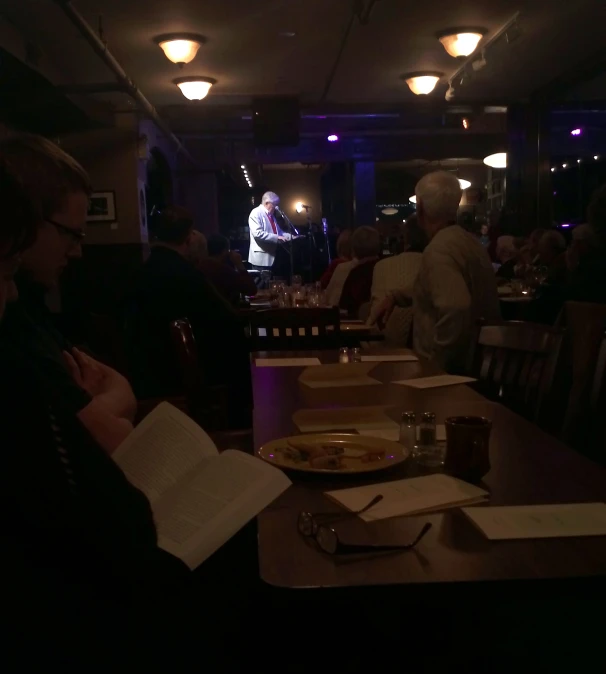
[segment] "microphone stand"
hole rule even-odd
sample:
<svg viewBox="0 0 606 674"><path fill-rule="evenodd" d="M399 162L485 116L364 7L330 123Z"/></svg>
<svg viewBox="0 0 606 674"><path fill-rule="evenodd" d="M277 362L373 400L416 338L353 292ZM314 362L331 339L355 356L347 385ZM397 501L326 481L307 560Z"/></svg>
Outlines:
<svg viewBox="0 0 606 674"><path fill-rule="evenodd" d="M280 209L276 209L277 213L282 217L282 219L288 226L291 231L291 239L288 245L289 258L290 270L290 285L292 285L292 280L294 272L294 265L293 242L293 231L296 236L300 235L293 224L285 213Z"/></svg>
<svg viewBox="0 0 606 674"><path fill-rule="evenodd" d="M327 219L322 217L323 232L326 245L326 248L328 257L328 261L329 265L330 265L332 261L331 256L330 245L328 235L328 230Z"/></svg>

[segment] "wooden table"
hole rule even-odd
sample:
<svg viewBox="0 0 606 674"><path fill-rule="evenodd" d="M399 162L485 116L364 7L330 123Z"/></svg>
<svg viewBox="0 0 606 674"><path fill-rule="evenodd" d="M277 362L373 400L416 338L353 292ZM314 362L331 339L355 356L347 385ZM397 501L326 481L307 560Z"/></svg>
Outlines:
<svg viewBox="0 0 606 674"><path fill-rule="evenodd" d="M480 581L503 581L511 591L510 580L593 578L606 575L606 538L592 538L489 542L456 509L437 514L397 518L366 524L357 517L338 525L342 540L360 543L405 543L411 541L427 520L434 526L415 551L343 562L322 554L297 533L296 522L299 511L322 512L339 509L322 494L324 490L364 483L358 478L292 474L293 486L258 517L258 543L260 574L265 583L278 588L348 588L404 586L408 590L431 586L460 585ZM344 388L310 389L297 382L303 368L259 368L253 365L255 446L298 432L290 418L297 409L341 406L388 405L388 414L396 419L403 410L436 412L438 424L451 414L485 415L493 420L490 454L493 467L483 482L491 493L491 505L556 503L606 500L606 471L575 453L502 406L488 402L467 385L418 390L388 383L395 380L435 374L437 370L428 363L378 363L371 376L379 379L383 385ZM372 477L368 482L398 479L414 473L414 466L408 465ZM317 356L323 364L337 362L337 352L287 354L282 352L275 356Z"/></svg>

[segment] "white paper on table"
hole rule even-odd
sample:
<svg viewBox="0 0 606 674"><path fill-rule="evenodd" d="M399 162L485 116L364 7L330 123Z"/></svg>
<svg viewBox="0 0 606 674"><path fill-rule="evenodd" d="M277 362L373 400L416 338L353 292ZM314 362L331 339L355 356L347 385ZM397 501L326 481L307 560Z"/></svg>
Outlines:
<svg viewBox="0 0 606 674"><path fill-rule="evenodd" d="M412 354L404 354L400 355L366 355L361 358L362 362L416 362L419 360L418 357Z"/></svg>
<svg viewBox="0 0 606 674"><path fill-rule="evenodd" d="M367 407L341 408L301 409L293 413L293 421L301 432L317 432L359 429L369 430L374 429L390 429L399 430L399 424L392 420L386 413L386 408L382 406L365 406Z"/></svg>
<svg viewBox="0 0 606 674"><path fill-rule="evenodd" d="M330 380L301 380L303 384L311 388L321 388L344 387L356 386L377 385L382 383L380 381L371 377L363 375L355 378Z"/></svg>
<svg viewBox="0 0 606 674"><path fill-rule="evenodd" d="M405 380L396 381L391 383L422 389L462 384L476 381L476 379L470 377L451 375L438 375L434 376Z"/></svg>
<svg viewBox="0 0 606 674"><path fill-rule="evenodd" d="M371 430L365 429L367 428L361 429L357 428L355 429L359 435L370 437L378 438L397 442L399 439L399 428L395 427L396 428L380 428Z"/></svg>
<svg viewBox="0 0 606 674"><path fill-rule="evenodd" d="M482 501L488 496L488 492L480 488L444 474L431 475L327 492L327 496L341 504L351 511L362 510L376 495L382 495L383 499L369 510L360 516L364 521L369 521L444 509L444 508L465 506Z"/></svg>
<svg viewBox="0 0 606 674"><path fill-rule="evenodd" d="M356 428L359 434L368 437L374 437L398 442L400 429L398 428L386 428L369 430L367 429L360 429ZM436 425L436 442L446 442L446 430L444 425ZM417 441L419 438L420 432L420 428L417 428Z"/></svg>
<svg viewBox="0 0 606 674"><path fill-rule="evenodd" d="M592 536L606 536L606 503L579 503L573 504L463 508L463 512L482 532L490 540Z"/></svg>
<svg viewBox="0 0 606 674"><path fill-rule="evenodd" d="M321 365L319 358L259 358L254 361L257 367L286 367L290 366L293 367L316 366Z"/></svg>

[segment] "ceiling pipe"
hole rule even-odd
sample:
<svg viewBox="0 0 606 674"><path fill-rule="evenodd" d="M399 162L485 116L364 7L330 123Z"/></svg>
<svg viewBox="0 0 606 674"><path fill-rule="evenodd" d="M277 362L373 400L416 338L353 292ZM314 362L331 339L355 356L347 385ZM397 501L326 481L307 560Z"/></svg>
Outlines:
<svg viewBox="0 0 606 674"><path fill-rule="evenodd" d="M177 149L181 153L193 164L197 163L188 151L162 118L154 107L124 70L120 64L111 53L104 42L77 10L73 6L70 0L54 0L75 26L105 64L114 74L118 81L124 88L125 92L133 98L140 110L160 128Z"/></svg>

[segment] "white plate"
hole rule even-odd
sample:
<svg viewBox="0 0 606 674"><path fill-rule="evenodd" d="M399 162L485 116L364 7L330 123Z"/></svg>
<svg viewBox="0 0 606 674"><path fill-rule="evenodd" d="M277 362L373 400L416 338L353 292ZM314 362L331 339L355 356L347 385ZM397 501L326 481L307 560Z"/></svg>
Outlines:
<svg viewBox="0 0 606 674"><path fill-rule="evenodd" d="M284 438L267 443L258 450L259 457L277 467L304 472L342 474L353 474L374 472L386 469L405 461L410 455L410 451L398 443L378 438L350 434L326 433L301 435ZM330 468L312 464L308 459L308 449L312 454L316 452L323 457L329 455L327 450L340 449L340 467ZM377 456L372 460L367 460L368 454ZM322 455L323 450L327 453Z"/></svg>

